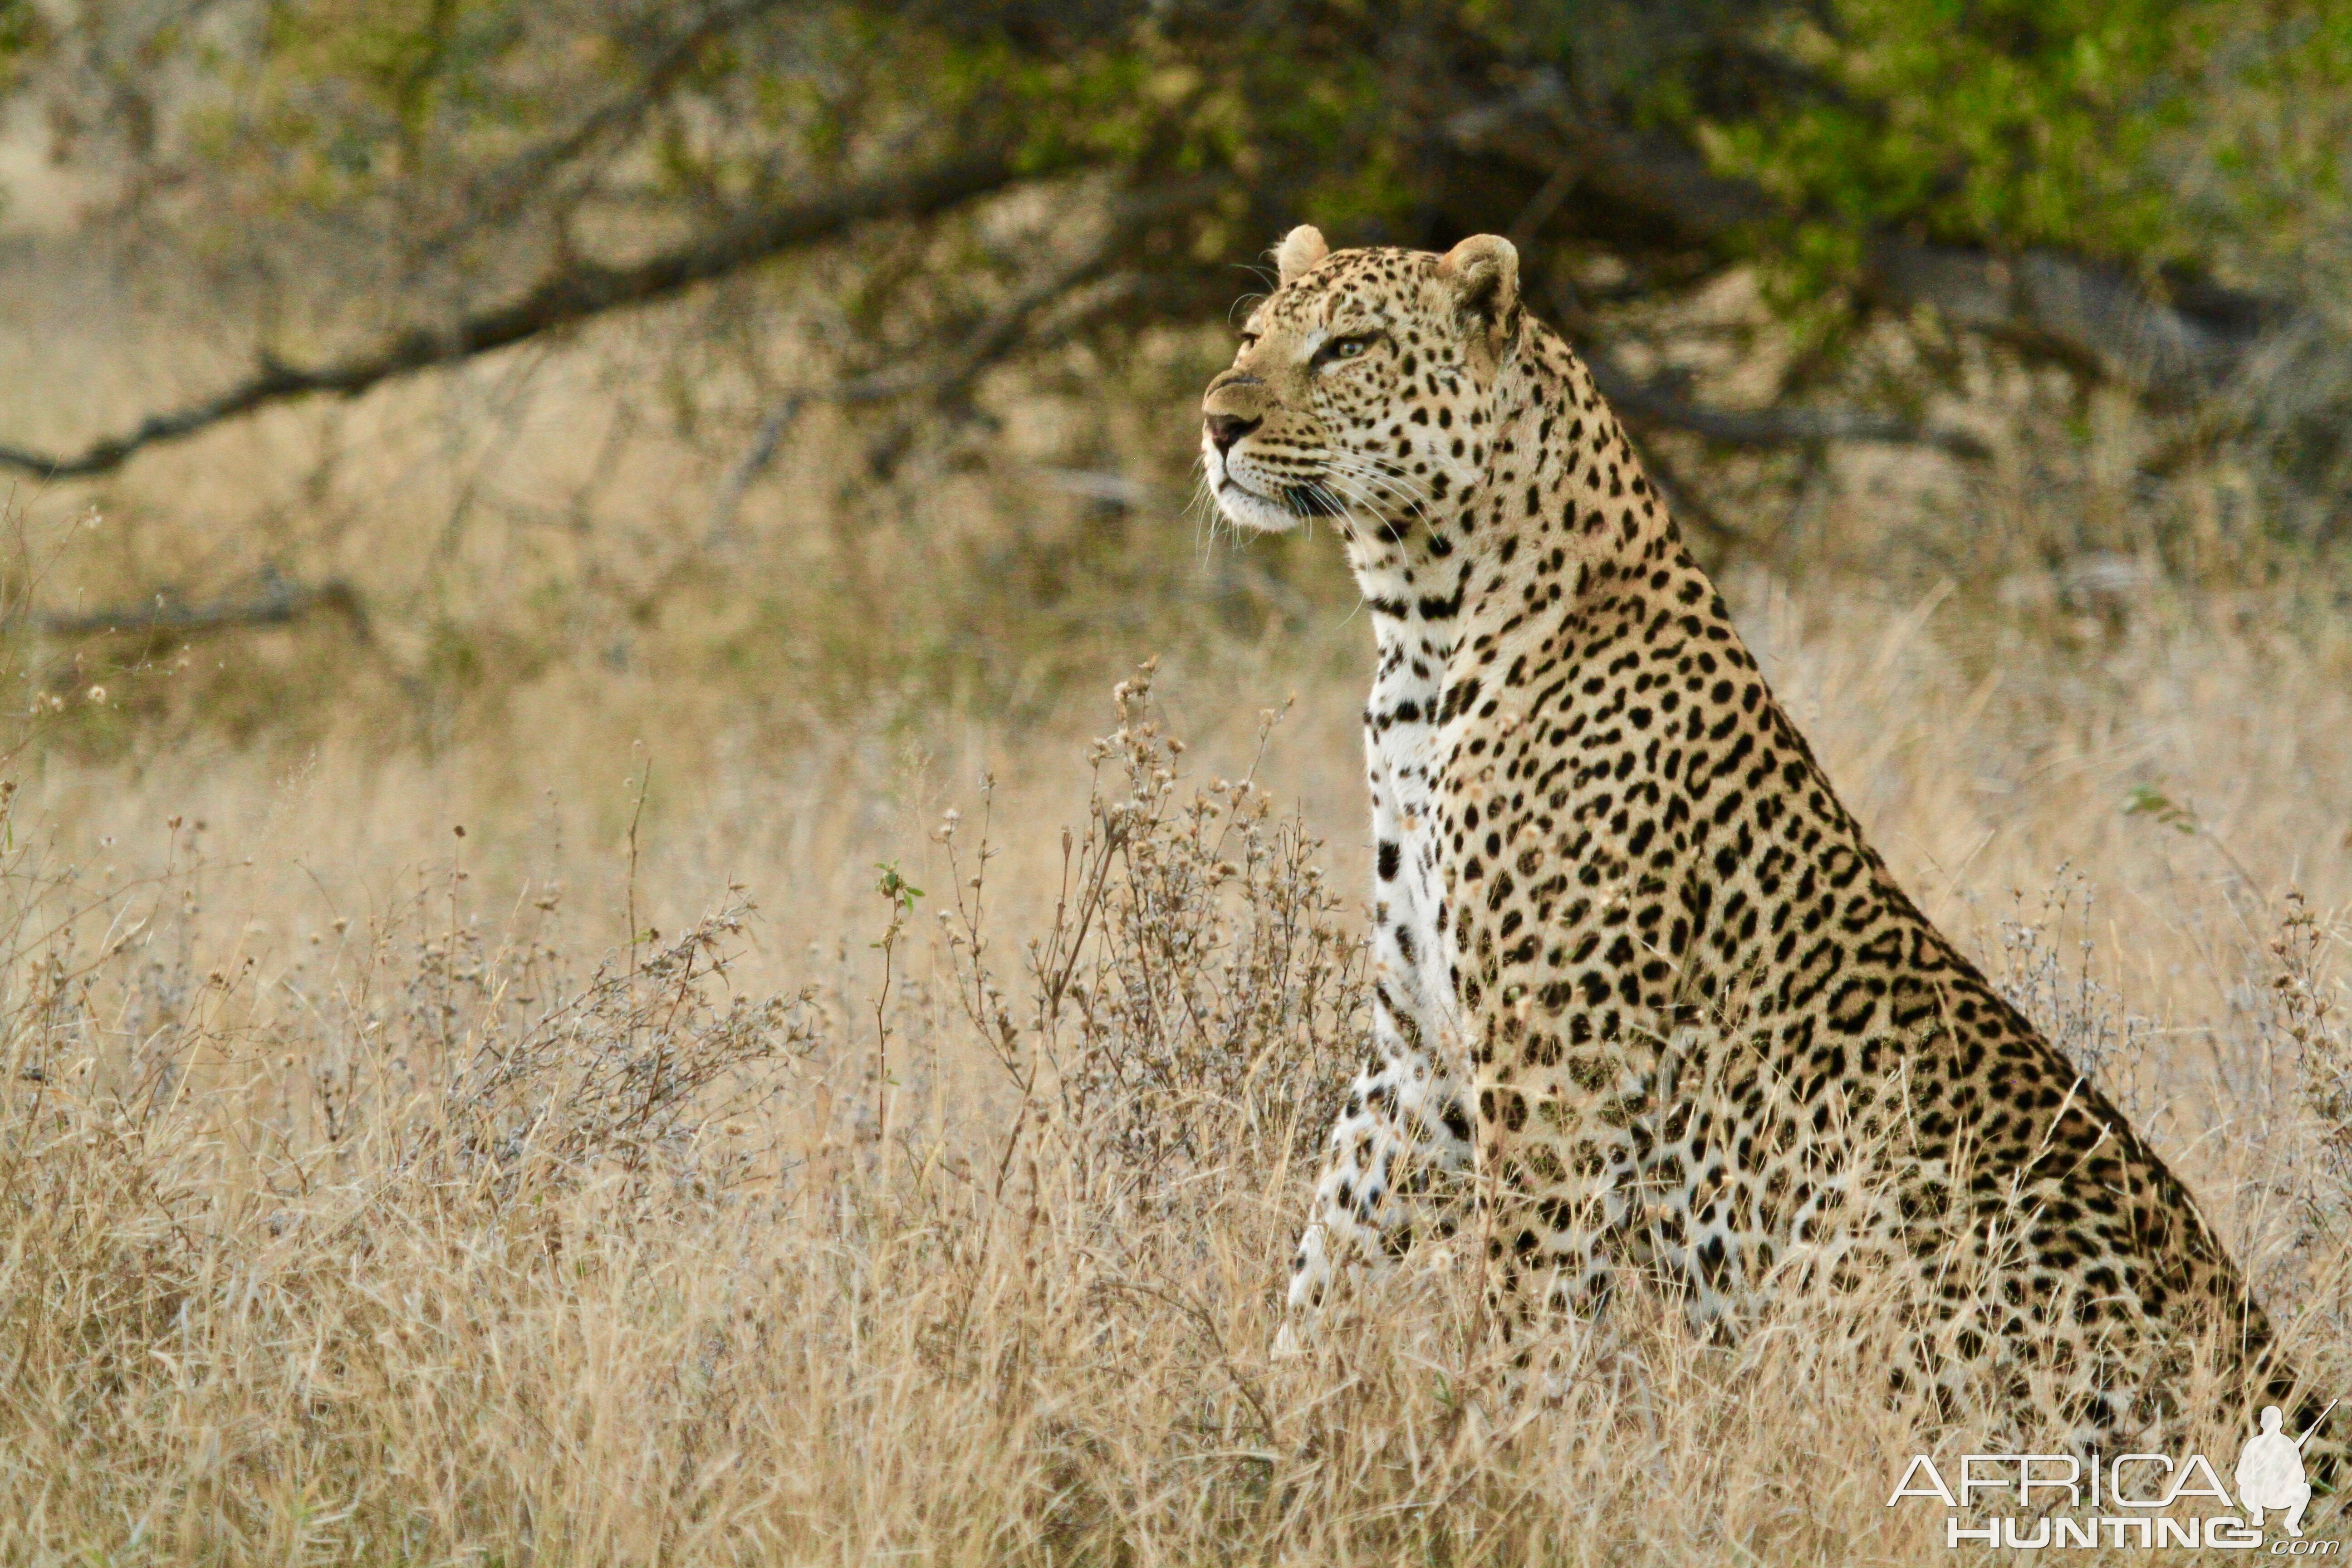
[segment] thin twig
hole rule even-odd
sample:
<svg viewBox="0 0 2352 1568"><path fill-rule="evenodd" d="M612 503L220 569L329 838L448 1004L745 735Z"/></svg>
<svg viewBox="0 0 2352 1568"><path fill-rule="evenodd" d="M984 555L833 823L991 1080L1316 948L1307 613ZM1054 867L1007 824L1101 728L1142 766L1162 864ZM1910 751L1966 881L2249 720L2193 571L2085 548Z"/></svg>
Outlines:
<svg viewBox="0 0 2352 1568"><path fill-rule="evenodd" d="M37 617L36 627L48 636L72 637L113 634L167 633L193 635L219 630L289 624L319 610L340 614L363 641L370 637L369 620L356 591L340 579L311 586L291 583L265 572L261 592L250 598L224 598L195 605L180 602L167 592L159 592L148 602L79 613L53 613Z"/></svg>
<svg viewBox="0 0 2352 1568"><path fill-rule="evenodd" d="M1115 245L1108 238L1070 263L1053 271L1013 296L942 357L842 380L827 386L804 388L787 394L761 423L750 445L719 486L705 532L709 547L719 548L730 542L744 495L773 459L790 428L812 404L867 405L920 393L946 401L968 387L991 367L1035 342L1028 330L1037 316L1104 274ZM1127 290L1115 289L1097 299L1080 319L1091 318L1116 302ZM1060 331L1071 331L1077 321L1063 321Z"/></svg>
<svg viewBox="0 0 2352 1568"><path fill-rule="evenodd" d="M639 830L644 805L649 789L651 763L649 753L638 779L632 816L627 832L628 866L625 896L625 915L628 930L629 957L629 974L633 982L638 971L638 949L640 935L635 910L635 900L639 852Z"/></svg>
<svg viewBox="0 0 2352 1568"><path fill-rule="evenodd" d="M682 77L706 58L706 47L730 29L783 7L786 0L725 0L683 20L677 31L651 44L650 52L641 57L641 75L626 92L589 110L565 130L522 151L491 170L474 186L457 218L417 246L417 255L427 259L446 254L466 237L509 219L530 201L545 198L550 181L613 132L634 130ZM656 11L659 20L675 20Z"/></svg>

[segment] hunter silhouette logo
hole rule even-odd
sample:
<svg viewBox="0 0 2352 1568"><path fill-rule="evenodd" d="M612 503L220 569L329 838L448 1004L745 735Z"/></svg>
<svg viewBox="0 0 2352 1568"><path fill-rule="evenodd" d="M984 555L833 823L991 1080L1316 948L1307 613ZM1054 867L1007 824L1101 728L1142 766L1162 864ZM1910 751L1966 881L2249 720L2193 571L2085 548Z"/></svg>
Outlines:
<svg viewBox="0 0 2352 1568"><path fill-rule="evenodd" d="M2318 1430L2336 1403L2333 1401L2300 1438L2289 1438L2283 1429L2283 1413L2277 1405L2265 1406L2260 1413L2260 1431L2244 1444L2234 1474L2239 1500L2247 1512L2249 1524L2259 1529L2265 1510L2283 1510L2284 1527L2291 1538L2302 1538L2301 1522L2312 1493L2303 1465L2303 1447Z"/></svg>

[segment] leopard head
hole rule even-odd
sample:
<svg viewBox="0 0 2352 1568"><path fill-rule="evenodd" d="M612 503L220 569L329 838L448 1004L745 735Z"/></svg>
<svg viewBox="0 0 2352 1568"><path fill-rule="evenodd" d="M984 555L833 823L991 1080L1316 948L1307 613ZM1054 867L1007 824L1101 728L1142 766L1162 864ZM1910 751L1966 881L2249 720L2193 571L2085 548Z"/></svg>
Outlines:
<svg viewBox="0 0 2352 1568"><path fill-rule="evenodd" d="M1293 229L1276 250L1279 287L1250 313L1233 365L1212 381L1204 398L1202 447L1209 487L1223 514L1238 527L1283 531L1316 515L1389 522L1444 503L1475 485L1485 468L1496 425L1496 384L1517 348L1521 327L1517 251L1508 240L1490 235L1468 237L1444 255L1388 247L1330 251L1315 227Z"/></svg>

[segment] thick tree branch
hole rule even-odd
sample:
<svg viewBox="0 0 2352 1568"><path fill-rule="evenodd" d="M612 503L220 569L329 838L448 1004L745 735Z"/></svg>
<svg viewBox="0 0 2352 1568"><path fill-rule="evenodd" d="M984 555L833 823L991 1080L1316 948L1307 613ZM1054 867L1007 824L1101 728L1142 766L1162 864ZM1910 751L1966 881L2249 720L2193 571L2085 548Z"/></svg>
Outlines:
<svg viewBox="0 0 2352 1568"><path fill-rule="evenodd" d="M0 465L54 479L109 473L146 446L179 439L269 404L320 393L354 395L391 378L490 352L621 308L653 301L877 219L929 216L1029 177L1000 149L911 173L883 176L794 205L751 213L673 250L623 266L578 261L552 273L510 302L436 330L417 326L355 356L309 368L287 364L266 352L254 374L218 395L173 411L150 416L129 432L100 439L75 454L47 454L0 444Z"/></svg>
<svg viewBox="0 0 2352 1568"><path fill-rule="evenodd" d="M1979 459L1990 455L1982 442L1962 431L1928 426L1891 416L1853 409L1784 407L1741 411L1692 404L1630 375L1602 354L1588 353L1583 356L1595 383L1615 411L1633 423L1667 426L1729 445L1761 447L1802 447L1838 440L1929 446L1958 458Z"/></svg>
<svg viewBox="0 0 2352 1568"><path fill-rule="evenodd" d="M1870 243L1864 285L1876 302L1896 310L1930 306L1954 325L2047 353L2160 403L2190 402L2219 386L2242 365L2263 332L2295 313L2286 303L2203 287L2160 299L2116 268L2049 248L2008 257L1884 233ZM1544 71L1507 98L1469 107L1446 122L1454 149L1550 174L1566 166L1577 169L1576 191L1601 211L1686 244L1720 247L1750 226L1784 220L1791 215L1759 186L1717 174L1690 148L1669 138L1591 123L1577 113L1560 79Z"/></svg>

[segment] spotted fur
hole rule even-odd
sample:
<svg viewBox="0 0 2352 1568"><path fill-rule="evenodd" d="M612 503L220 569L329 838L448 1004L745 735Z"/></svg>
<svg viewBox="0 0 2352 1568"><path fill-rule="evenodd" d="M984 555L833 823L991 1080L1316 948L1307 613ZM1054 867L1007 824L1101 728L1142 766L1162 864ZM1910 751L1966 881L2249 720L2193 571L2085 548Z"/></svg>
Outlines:
<svg viewBox="0 0 2352 1568"><path fill-rule="evenodd" d="M1626 1269L1650 1270L1683 1291L1694 1319L1728 1328L1776 1281L1892 1282L1907 1301L1912 1349L1896 1381L1950 1390L1978 1373L2051 1388L2087 1437L2143 1430L2165 1382L2200 1341L2247 1378L2284 1391L2267 1320L2187 1191L2123 1115L1993 989L1896 886L1769 689L1581 363L1559 337L1522 311L1511 245L1482 236L1443 256L1391 248L1328 252L1311 228L1280 247L1281 287L1257 308L1204 402L1203 458L1218 505L1236 525L1268 531L1333 519L1369 608L1379 651L1365 726L1375 848L1373 1048L1334 1131L1290 1284L1294 1322L1307 1319L1343 1268L1371 1268L1476 1211L1504 1321L1599 1307Z"/></svg>

